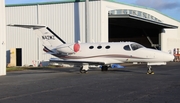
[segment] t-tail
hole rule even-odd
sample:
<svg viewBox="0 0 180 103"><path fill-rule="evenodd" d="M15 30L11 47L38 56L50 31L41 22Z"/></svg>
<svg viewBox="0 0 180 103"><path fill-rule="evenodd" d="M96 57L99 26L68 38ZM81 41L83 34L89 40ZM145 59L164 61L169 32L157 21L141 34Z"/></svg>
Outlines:
<svg viewBox="0 0 180 103"><path fill-rule="evenodd" d="M35 30L35 31L38 35L39 39L41 40L43 45L47 47L56 47L62 44L66 44L66 42L61 39L57 34L52 31L49 27L41 25L24 25L14 24L10 24L7 26L18 27L19 27L31 29Z"/></svg>

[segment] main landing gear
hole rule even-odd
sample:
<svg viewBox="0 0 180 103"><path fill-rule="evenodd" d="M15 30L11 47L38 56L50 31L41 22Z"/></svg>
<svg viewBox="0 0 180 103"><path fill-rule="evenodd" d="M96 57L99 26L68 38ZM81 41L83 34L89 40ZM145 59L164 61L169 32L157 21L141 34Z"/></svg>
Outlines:
<svg viewBox="0 0 180 103"><path fill-rule="evenodd" d="M84 65L80 67L80 73L87 73L88 69L89 69L89 65L87 64L82 64Z"/></svg>
<svg viewBox="0 0 180 103"><path fill-rule="evenodd" d="M81 66L80 69L80 73L87 73L87 70L83 70L83 66Z"/></svg>
<svg viewBox="0 0 180 103"><path fill-rule="evenodd" d="M80 73L87 73L88 69L89 69L89 65L87 64L88 65L84 64L82 64L84 65L80 67ZM104 65L101 67L101 71L108 71L109 66L108 65Z"/></svg>
<svg viewBox="0 0 180 103"><path fill-rule="evenodd" d="M148 66L147 74L154 74L154 71L153 71L151 66Z"/></svg>
<svg viewBox="0 0 180 103"><path fill-rule="evenodd" d="M108 71L108 66L107 65L103 65L101 68L101 71Z"/></svg>

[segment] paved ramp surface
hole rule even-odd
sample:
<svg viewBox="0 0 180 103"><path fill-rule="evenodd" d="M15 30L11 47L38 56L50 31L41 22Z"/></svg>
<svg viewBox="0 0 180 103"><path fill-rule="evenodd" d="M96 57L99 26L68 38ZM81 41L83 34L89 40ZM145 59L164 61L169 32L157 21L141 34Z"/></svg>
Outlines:
<svg viewBox="0 0 180 103"><path fill-rule="evenodd" d="M154 66L153 69L156 73L153 75L147 75L146 72L147 67L144 65L128 65L123 69L113 69L109 71L105 72L101 72L99 68L93 68L86 74L80 74L78 68L62 68L30 70L22 71L10 72L5 76L0 77L0 103L180 103L180 63L176 62L177 63L170 63L166 66Z"/></svg>

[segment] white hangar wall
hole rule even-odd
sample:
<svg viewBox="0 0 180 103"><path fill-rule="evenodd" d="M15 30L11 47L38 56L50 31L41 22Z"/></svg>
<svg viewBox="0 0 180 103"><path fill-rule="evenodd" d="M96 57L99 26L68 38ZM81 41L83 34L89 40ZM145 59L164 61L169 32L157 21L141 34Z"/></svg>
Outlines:
<svg viewBox="0 0 180 103"><path fill-rule="evenodd" d="M1 12L0 21L0 76L5 75L6 75L6 35L5 20L5 7L4 0L1 0L0 3L0 14Z"/></svg>
<svg viewBox="0 0 180 103"><path fill-rule="evenodd" d="M180 48L180 22L162 14L157 11L153 9L142 7L120 3L105 1L103 1L101 5L101 17L102 15L101 24L102 22L101 30L103 35L105 35L105 37L108 37L108 11L112 10L121 9L128 9L140 11L145 12L159 19L164 23L172 25L179 26L179 28L177 29L164 29L164 32L160 34L161 40L160 42L161 46L161 50L164 51L168 52L173 50L175 48ZM103 38L104 41L108 41L108 38Z"/></svg>
<svg viewBox="0 0 180 103"><path fill-rule="evenodd" d="M77 42L79 39L81 42L85 42L85 2L72 2L70 3L47 3L39 4L11 5L7 5L6 8L6 24L41 24L46 25L49 27L66 42L69 43ZM45 61L49 60L52 56L48 54L45 53L42 49L43 47L40 41L32 30L25 29L21 28L11 27L7 27L7 51L8 53L11 48L22 48L22 66L25 65L33 65L34 63L37 65L39 60L40 61ZM90 40L96 42L100 42L101 40L101 18L100 14L101 12L100 5L100 1L95 1L91 2L90 0L89 4L90 18L90 32L91 36ZM7 63L11 62L10 61L10 57L8 54L7 59Z"/></svg>

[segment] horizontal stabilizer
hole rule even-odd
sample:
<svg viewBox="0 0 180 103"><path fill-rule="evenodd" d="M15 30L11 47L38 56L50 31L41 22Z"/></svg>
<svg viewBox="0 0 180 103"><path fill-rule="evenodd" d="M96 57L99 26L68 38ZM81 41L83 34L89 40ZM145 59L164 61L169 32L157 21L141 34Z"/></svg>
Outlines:
<svg viewBox="0 0 180 103"><path fill-rule="evenodd" d="M19 27L31 29L35 29L33 30L38 29L45 28L47 26L41 25L24 25L14 24L10 24L6 26Z"/></svg>

